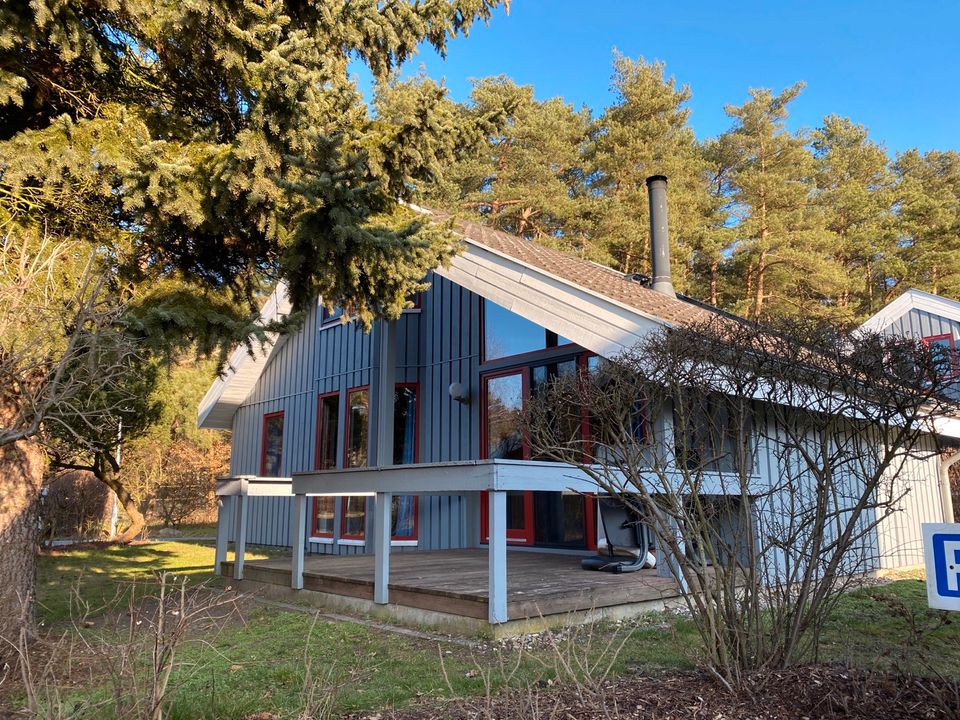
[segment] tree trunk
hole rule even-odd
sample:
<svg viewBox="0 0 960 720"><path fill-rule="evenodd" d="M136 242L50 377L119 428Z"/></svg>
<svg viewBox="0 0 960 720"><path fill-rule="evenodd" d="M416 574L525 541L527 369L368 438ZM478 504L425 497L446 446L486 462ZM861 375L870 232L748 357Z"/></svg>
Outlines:
<svg viewBox="0 0 960 720"><path fill-rule="evenodd" d="M23 619L27 617L28 631L32 633L33 621L33 603L36 580L36 558L40 492L45 464L45 455L39 446L28 439L0 446L0 637L16 643ZM12 649L6 642L0 642L0 663L11 659ZM30 606L24 611L24 602L29 602Z"/></svg>
<svg viewBox="0 0 960 720"><path fill-rule="evenodd" d="M131 521L131 525L120 535L115 539L117 543L126 544L132 542L142 531L146 523L143 515L140 511L137 503L131 494L124 486L118 475L118 471L111 457L100 454L94 464L94 474L117 495L118 501L124 509Z"/></svg>
<svg viewBox="0 0 960 720"><path fill-rule="evenodd" d="M719 260L715 260L711 263L710 270L710 304L717 306L718 304L718 286L719 264Z"/></svg>

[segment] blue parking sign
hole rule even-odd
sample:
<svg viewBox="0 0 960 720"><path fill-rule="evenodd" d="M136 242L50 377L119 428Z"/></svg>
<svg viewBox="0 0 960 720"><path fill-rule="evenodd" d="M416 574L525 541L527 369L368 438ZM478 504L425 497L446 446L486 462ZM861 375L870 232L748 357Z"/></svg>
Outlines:
<svg viewBox="0 0 960 720"><path fill-rule="evenodd" d="M926 570L926 579L928 595L928 605L932 608L960 611L960 524L937 524L923 524L924 547Z"/></svg>

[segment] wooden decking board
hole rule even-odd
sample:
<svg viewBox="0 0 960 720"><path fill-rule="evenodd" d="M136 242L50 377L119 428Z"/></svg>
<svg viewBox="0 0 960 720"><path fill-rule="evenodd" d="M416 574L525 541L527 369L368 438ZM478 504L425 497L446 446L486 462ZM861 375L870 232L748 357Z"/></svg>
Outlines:
<svg viewBox="0 0 960 720"><path fill-rule="evenodd" d="M658 577L653 570L621 575L581 570L579 556L528 552L510 552L508 558L508 615L512 620L663 599L677 595L676 584L670 579ZM482 619L486 619L488 602L487 569L487 552L481 549L399 553L390 556L390 601L396 604ZM373 595L374 556L368 555L338 556L316 555L305 558L304 589L370 600ZM290 558L272 558L247 562L245 574L248 579L280 585L290 585ZM233 564L227 562L224 573L229 577Z"/></svg>

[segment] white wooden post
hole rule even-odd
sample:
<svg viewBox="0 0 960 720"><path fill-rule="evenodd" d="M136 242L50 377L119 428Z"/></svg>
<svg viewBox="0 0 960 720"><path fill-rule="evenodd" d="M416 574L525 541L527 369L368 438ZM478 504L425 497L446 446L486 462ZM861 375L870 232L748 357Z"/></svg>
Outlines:
<svg viewBox="0 0 960 720"><path fill-rule="evenodd" d="M389 600L389 576L391 525L392 492L377 492L375 497L374 512L374 542L375 564L374 593L374 602L378 604L387 604Z"/></svg>
<svg viewBox="0 0 960 720"><path fill-rule="evenodd" d="M243 580L245 548L247 531L248 511L248 496L242 494L237 496L235 501L236 513L235 554L233 580Z"/></svg>
<svg viewBox="0 0 960 720"><path fill-rule="evenodd" d="M295 494L291 515L292 537L291 588L298 590L303 589L304 580L303 578L306 537L307 509L307 497L302 494Z"/></svg>
<svg viewBox="0 0 960 720"><path fill-rule="evenodd" d="M234 519L235 503L233 496L220 496L218 499L218 512L216 536L215 563L214 573L218 576L222 575L222 563L227 560L230 522Z"/></svg>
<svg viewBox="0 0 960 720"><path fill-rule="evenodd" d="M497 491L488 492L489 510L488 573L489 593L488 619L491 624L506 623L507 619L507 525L506 521L507 509L506 501L507 497L506 491Z"/></svg>

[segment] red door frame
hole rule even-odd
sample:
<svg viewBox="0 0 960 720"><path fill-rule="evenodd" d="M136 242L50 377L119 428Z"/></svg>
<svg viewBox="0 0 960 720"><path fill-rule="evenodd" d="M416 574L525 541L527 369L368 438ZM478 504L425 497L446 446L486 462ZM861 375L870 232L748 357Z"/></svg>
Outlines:
<svg viewBox="0 0 960 720"><path fill-rule="evenodd" d="M260 476L265 476L266 469L267 431L268 422L278 417L284 422L285 411L277 411L264 414L262 422L261 452L260 463ZM283 433L285 433L285 423L283 424L281 438L281 462L282 464L283 442Z"/></svg>
<svg viewBox="0 0 960 720"><path fill-rule="evenodd" d="M484 374L481 379L482 395L481 418L481 457L488 458L489 430L486 410L488 386L489 380L515 375L521 375L521 402L525 403L529 395L529 367L518 367ZM507 529L507 542L513 544L534 545L533 491L523 491L523 501L524 527L519 529ZM489 494L485 491L481 492L480 525L481 542L486 543L489 538ZM523 438L523 460L530 460L529 442Z"/></svg>

